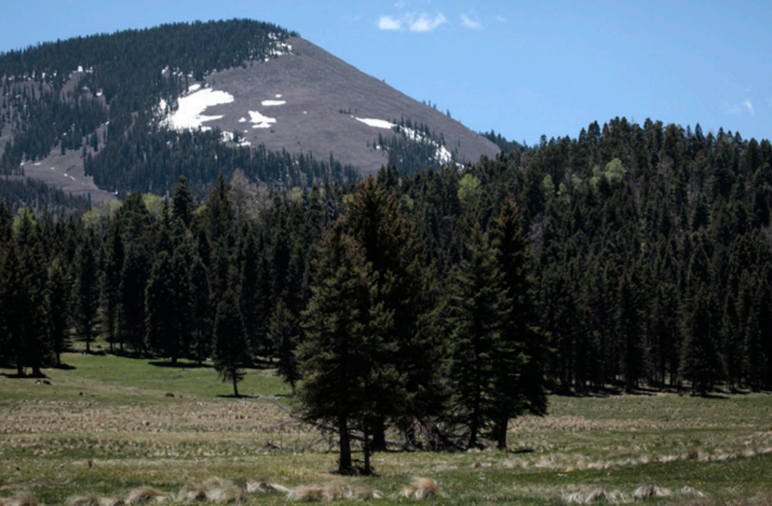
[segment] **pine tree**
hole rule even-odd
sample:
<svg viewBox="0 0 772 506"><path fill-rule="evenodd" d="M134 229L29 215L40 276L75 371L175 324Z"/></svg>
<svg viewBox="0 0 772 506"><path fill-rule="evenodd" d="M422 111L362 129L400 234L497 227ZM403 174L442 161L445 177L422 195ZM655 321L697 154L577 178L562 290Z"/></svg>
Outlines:
<svg viewBox="0 0 772 506"><path fill-rule="evenodd" d="M252 365L250 349L246 334L243 318L240 311L237 299L233 291L229 289L224 294L218 305L214 328L214 353L213 358L214 366L223 382L232 381L235 397L239 397L238 384L246 374L244 369Z"/></svg>
<svg viewBox="0 0 772 506"><path fill-rule="evenodd" d="M190 225L192 220L194 208L193 200L190 194L188 180L184 176L180 176L174 190L173 199L173 216L178 219L180 219L187 229Z"/></svg>
<svg viewBox="0 0 772 506"><path fill-rule="evenodd" d="M495 263L496 268L500 274L501 285L510 303L509 311L502 332L499 350L496 354L496 393L497 397L496 436L499 449L506 449L506 443L508 420L526 413L545 415L547 407L547 387L544 369L546 350L545 336L535 326L537 317L532 282L528 272L531 267L531 251L528 236L523 232L522 217L516 204L508 198L502 206L500 215L496 220L492 231Z"/></svg>
<svg viewBox="0 0 772 506"><path fill-rule="evenodd" d="M109 343L112 351L117 340L118 308L120 301L120 288L121 274L125 258L122 234L119 220L113 220L108 231L108 235L103 243L102 252L102 265L100 281L100 310L101 330Z"/></svg>
<svg viewBox="0 0 772 506"><path fill-rule="evenodd" d="M192 353L199 365L203 363L204 359L210 356L212 347L212 334L214 318L214 314L206 267L200 258L194 257L190 275L191 289L191 317L190 321Z"/></svg>
<svg viewBox="0 0 772 506"><path fill-rule="evenodd" d="M290 384L293 397L296 392L296 384L301 378L296 354L299 341L299 330L297 321L281 299L274 310L269 324L268 337L272 342L275 355L278 359L277 373L285 382Z"/></svg>
<svg viewBox="0 0 772 506"><path fill-rule="evenodd" d="M712 296L704 286L700 285L696 289L695 294L691 302L685 325L685 340L682 352L680 375L691 382L693 391L698 392L703 396L723 375L723 366L717 345L715 333L715 305Z"/></svg>
<svg viewBox="0 0 772 506"><path fill-rule="evenodd" d="M137 355L146 350L145 334L146 335L145 291L151 268L149 257L146 249L134 243L130 243L126 255L126 259L121 273L120 294L120 302L118 314L119 320L119 333L122 349L124 342L128 343Z"/></svg>
<svg viewBox="0 0 772 506"><path fill-rule="evenodd" d="M506 374L497 354L504 353L502 360L507 361L514 356L517 363L508 365L520 366L519 359L503 341L502 334L509 316L511 304L502 286L501 273L496 267L494 255L488 244L488 237L477 223L473 229L467 247L467 258L463 259L455 275L451 304L452 308L452 361L450 373L452 384L452 404L455 408L455 416L468 430L468 448L477 447L479 435L494 423L503 419L502 412L506 414L499 404L502 398L506 399L506 392L497 391L504 379L498 375Z"/></svg>
<svg viewBox="0 0 772 506"><path fill-rule="evenodd" d="M70 329L69 320L69 309L72 287L61 257L57 256L51 264L48 270L48 282L46 294L49 338L55 358L56 366L61 366L61 355L69 345L69 333Z"/></svg>
<svg viewBox="0 0 772 506"><path fill-rule="evenodd" d="M145 302L147 340L151 347L160 352L171 359L172 364L176 364L179 358L187 354L187 346L190 340L188 331L190 316L190 289L186 267L179 253L175 254L174 258L170 258L166 251L161 251L154 264L146 290Z"/></svg>
<svg viewBox="0 0 772 506"><path fill-rule="evenodd" d="M97 264L92 243L93 237L85 237L76 255L75 264L73 303L75 312L75 322L77 333L86 343L86 352L91 354L91 343L93 339L93 328L97 314L99 300Z"/></svg>
<svg viewBox="0 0 772 506"><path fill-rule="evenodd" d="M305 340L298 350L303 380L297 393L302 418L312 421L320 420L336 425L339 437L339 472L344 474L353 472L351 453L350 431L359 429L364 433L365 473L370 473L370 437L374 422L397 411L397 401L404 395L397 372L387 364L379 363L375 358L382 356L388 346L382 336L391 324L391 314L384 311L381 305L372 305L374 293L370 272L361 250L351 238L344 234L339 225L325 235L314 262L317 275L308 307L304 314Z"/></svg>
<svg viewBox="0 0 772 506"><path fill-rule="evenodd" d="M440 350L428 325L427 317L433 305L430 296L431 279L424 267L424 255L415 228L408 218L399 212L395 193L390 194L370 177L360 184L350 204L345 223L347 230L362 248L366 260L371 266L373 283L376 289L374 304L382 304L385 310L395 315L394 324L384 335L389 353L376 359L396 369L403 378L408 397L403 400L405 407L395 420L403 431L412 430L414 419L438 414L441 410L442 396L439 379ZM385 438L386 419L375 424L372 450L381 451L386 449Z"/></svg>

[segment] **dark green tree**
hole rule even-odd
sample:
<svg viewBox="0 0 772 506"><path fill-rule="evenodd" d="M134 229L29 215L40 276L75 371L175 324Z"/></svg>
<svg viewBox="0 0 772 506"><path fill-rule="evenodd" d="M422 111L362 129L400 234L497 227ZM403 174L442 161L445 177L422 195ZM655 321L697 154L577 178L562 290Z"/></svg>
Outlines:
<svg viewBox="0 0 772 506"><path fill-rule="evenodd" d="M61 355L69 346L70 320L70 299L72 291L71 283L61 257L57 256L51 263L48 270L48 281L46 295L49 338L55 358L56 366L61 366Z"/></svg>
<svg viewBox="0 0 772 506"><path fill-rule="evenodd" d="M511 304L503 287L502 274L496 267L495 257L488 243L488 237L477 223L473 229L467 247L467 255L461 262L455 275L451 303L451 317L452 333L450 337L453 349L450 376L452 384L452 404L455 418L466 427L468 434L467 448L477 447L480 434L502 419L506 411L499 403L508 401L506 392L498 391L503 379L498 376L507 373L496 354L503 353L501 359L508 362L514 358L515 362L510 364L517 372L523 364L520 356L505 343L502 335L511 310ZM516 373L507 379L516 381Z"/></svg>
<svg viewBox="0 0 772 506"><path fill-rule="evenodd" d="M705 286L698 286L691 302L685 324L685 342L682 350L681 367L680 375L691 382L693 391L705 395L723 376L723 363L718 349L716 335L716 309L713 297Z"/></svg>
<svg viewBox="0 0 772 506"><path fill-rule="evenodd" d="M507 199L502 206L499 217L495 221L492 229L495 266L500 274L499 279L510 305L501 333L501 340L494 358L495 364L497 402L495 420L495 435L499 449L506 449L507 429L509 419L528 413L544 415L547 409L547 386L544 368L544 361L547 350L545 337L536 326L537 320L533 282L530 276L532 257L529 239L523 229L523 221L518 206L511 200Z"/></svg>
<svg viewBox="0 0 772 506"><path fill-rule="evenodd" d="M353 472L351 453L350 432L357 429L364 433L365 473L370 473L370 436L374 422L394 413L397 407L396 401L404 396L399 376L393 368L377 360L388 346L382 337L391 324L391 315L383 310L382 306L372 304L374 297L371 274L360 247L338 225L325 235L314 262L317 275L311 290L312 296L304 316L305 339L298 350L303 381L296 392L302 418L311 421L321 421L335 425L339 438L339 472L345 474Z"/></svg>
<svg viewBox="0 0 772 506"><path fill-rule="evenodd" d="M91 353L91 344L94 334L94 325L96 320L99 303L99 290L97 264L95 256L92 237L88 236L83 239L76 255L74 270L73 300L75 315L74 320L77 334L86 342L86 352Z"/></svg>
<svg viewBox="0 0 772 506"><path fill-rule="evenodd" d="M276 371L278 376L291 386L293 397L296 392L296 384L301 379L297 355L297 347L299 343L299 328L297 321L281 299L274 310L269 324L268 337L272 342L275 356L279 359Z"/></svg>
<svg viewBox="0 0 772 506"><path fill-rule="evenodd" d="M251 354L243 320L236 296L233 291L229 289L224 294L217 307L217 312L214 327L214 351L213 356L214 366L223 382L232 382L235 397L239 397L238 384L246 374L244 369L252 365Z"/></svg>

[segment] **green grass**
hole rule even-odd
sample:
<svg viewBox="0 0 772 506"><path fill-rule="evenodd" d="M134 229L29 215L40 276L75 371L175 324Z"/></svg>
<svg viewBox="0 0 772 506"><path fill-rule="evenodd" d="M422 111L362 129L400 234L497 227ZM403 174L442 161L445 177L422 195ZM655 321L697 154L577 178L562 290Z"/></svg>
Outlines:
<svg viewBox="0 0 772 506"><path fill-rule="evenodd" d="M45 370L49 385L30 378L12 378L13 370L0 370L0 497L9 497L22 490L32 491L45 505L64 504L75 495L93 492L109 497L126 496L132 488L149 485L174 494L187 483L201 483L215 475L242 485L256 480L291 486L336 482L334 445L310 428L292 422L282 406L289 391L269 369L249 370L239 389L249 397L233 399L230 384L220 382L214 369L185 362L174 368L157 361L101 355L66 354L63 360L73 368ZM491 451L458 453L388 452L373 457L378 477L345 479L378 490L384 497L373 502L390 504L414 502L395 495L415 476L431 477L439 483L442 496L426 500L433 504L564 504L572 492L601 489L617 498L608 502L652 504L688 504L696 499L679 494L663 499L633 500L633 494L639 486L652 484L677 492L687 485L707 494L699 505L769 505L772 494L772 396L765 394L730 395L712 400L668 393L660 395L577 397L551 397L549 416L516 419L509 430L510 452ZM286 504L287 498L279 492L249 494L247 504Z"/></svg>

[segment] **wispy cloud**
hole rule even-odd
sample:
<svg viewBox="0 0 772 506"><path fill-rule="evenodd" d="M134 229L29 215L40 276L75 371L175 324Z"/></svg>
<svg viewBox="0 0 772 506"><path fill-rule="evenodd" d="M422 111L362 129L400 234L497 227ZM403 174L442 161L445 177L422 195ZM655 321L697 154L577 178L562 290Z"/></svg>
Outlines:
<svg viewBox="0 0 772 506"><path fill-rule="evenodd" d="M499 14L496 18L497 21L500 22L504 23L508 21L507 20L504 16L500 15Z"/></svg>
<svg viewBox="0 0 772 506"><path fill-rule="evenodd" d="M398 30L402 30L403 28L401 21L390 16L381 16L378 21L378 28L381 30L393 31Z"/></svg>
<svg viewBox="0 0 772 506"><path fill-rule="evenodd" d="M478 20L472 19L466 14L462 14L461 19L463 26L472 29L482 29L482 23Z"/></svg>
<svg viewBox="0 0 772 506"><path fill-rule="evenodd" d="M732 104L724 103L723 108L724 112L730 114L739 114L748 113L753 116L755 116L755 110L753 105L751 101L747 99L741 102Z"/></svg>
<svg viewBox="0 0 772 506"><path fill-rule="evenodd" d="M411 31L416 32L429 32L448 22L447 18L443 14L438 12L432 19L428 14L422 13L410 20L409 26Z"/></svg>
<svg viewBox="0 0 772 506"><path fill-rule="evenodd" d="M427 13L408 13L398 16L383 15L379 17L377 25L380 30L391 31L401 31L408 30L414 32L430 32L435 30L440 26L449 22L442 13L438 12L433 16Z"/></svg>

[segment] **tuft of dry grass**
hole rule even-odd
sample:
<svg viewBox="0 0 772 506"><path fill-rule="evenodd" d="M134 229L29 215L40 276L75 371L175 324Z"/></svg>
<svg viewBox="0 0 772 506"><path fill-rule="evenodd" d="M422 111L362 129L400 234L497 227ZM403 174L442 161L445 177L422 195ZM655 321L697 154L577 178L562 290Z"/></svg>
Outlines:
<svg viewBox="0 0 772 506"><path fill-rule="evenodd" d="M663 498L672 496L672 492L668 489L660 487L653 485L645 485L637 488L633 494L634 499L662 498Z"/></svg>
<svg viewBox="0 0 772 506"><path fill-rule="evenodd" d="M304 501L308 502L321 501L324 497L325 491L323 487L316 485L305 485L292 489L288 495L288 500L299 501Z"/></svg>
<svg viewBox="0 0 772 506"><path fill-rule="evenodd" d="M572 493L568 496L564 496L564 500L569 503L586 504L590 504L603 501L605 502L614 503L627 502L626 496L618 491L608 491L601 489L590 489Z"/></svg>
<svg viewBox="0 0 772 506"><path fill-rule="evenodd" d="M101 506L102 502L101 497L96 493L92 492L84 495L72 497L67 503L71 506Z"/></svg>
<svg viewBox="0 0 772 506"><path fill-rule="evenodd" d="M193 485L187 485L181 489L177 496L178 501L183 502L190 502L205 501L209 499L206 487L201 484L195 484Z"/></svg>
<svg viewBox="0 0 772 506"><path fill-rule="evenodd" d="M132 504L140 504L155 501L160 502L165 496L164 492L149 486L137 488L132 490L129 494L127 503Z"/></svg>
<svg viewBox="0 0 772 506"><path fill-rule="evenodd" d="M246 493L266 492L270 492L274 491L279 492L286 494L288 494L292 491L290 489L282 485L270 483L260 482L249 482L246 486Z"/></svg>
<svg viewBox="0 0 772 506"><path fill-rule="evenodd" d="M684 486L681 490L681 494L686 495L692 496L700 498L705 497L704 493L692 487L688 486Z"/></svg>
<svg viewBox="0 0 772 506"><path fill-rule="evenodd" d="M215 502L234 502L239 503L245 501L246 498L244 490L232 483L224 483L223 486L214 488L209 490L208 493L210 499Z"/></svg>
<svg viewBox="0 0 772 506"><path fill-rule="evenodd" d="M6 506L38 506L38 500L36 496L30 492L22 491L14 495L14 497L6 501Z"/></svg>
<svg viewBox="0 0 772 506"><path fill-rule="evenodd" d="M411 485L403 488L398 495L408 498L413 498L421 500L439 494L439 488L437 482L430 478L422 478L418 477L413 480Z"/></svg>

